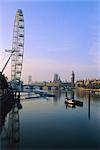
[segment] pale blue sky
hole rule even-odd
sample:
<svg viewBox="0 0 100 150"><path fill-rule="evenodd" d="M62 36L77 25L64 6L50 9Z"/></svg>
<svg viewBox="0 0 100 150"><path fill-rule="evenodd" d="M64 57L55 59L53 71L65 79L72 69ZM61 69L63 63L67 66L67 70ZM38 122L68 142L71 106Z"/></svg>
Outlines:
<svg viewBox="0 0 100 150"><path fill-rule="evenodd" d="M1 8L0 13L0 20L1 24L0 35L2 35L0 38L0 50L9 49L12 47L12 37L14 21L16 10L20 8L24 12L25 26L25 45L24 60L22 78L27 82L28 75L32 75L33 81L48 80L52 80L54 73L58 73L64 81L66 79L70 80L71 71L74 70L76 74L76 79L92 78L99 77L99 59L100 55L99 44L99 39L100 29L99 31L100 22L99 1L70 1L72 2L66 1L50 1L48 2L44 1L40 2L32 1L17 1L13 2L13 1L8 2L4 1L0 3ZM10 77L10 63L7 69L6 67L6 71Z"/></svg>

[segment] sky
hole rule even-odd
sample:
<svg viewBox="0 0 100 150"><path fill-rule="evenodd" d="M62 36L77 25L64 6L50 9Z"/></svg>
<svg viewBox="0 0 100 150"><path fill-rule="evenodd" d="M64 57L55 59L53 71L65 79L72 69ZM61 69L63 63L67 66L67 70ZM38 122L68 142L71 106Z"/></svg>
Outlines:
<svg viewBox="0 0 100 150"><path fill-rule="evenodd" d="M8 58L10 54L6 53L4 49L11 49L12 47L14 21L17 9L22 9L24 15L25 29L24 53L23 62L23 66L21 78L23 81L28 82L28 76L31 75L33 81L48 81L53 80L54 74L58 73L61 79L70 81L71 77L72 69L75 73L76 80L82 79L95 78L100 78L100 47L99 49L100 43L100 11L99 6L100 4L98 0L84 0L86 1L75 0L67 1L69 0L62 1L58 0L36 0L38 1L32 0L20 0L22 1L17 0L13 1L14 0L0 0L0 27L1 25L0 32L0 70ZM4 72L8 77L10 81L11 75L11 63L10 61Z"/></svg>

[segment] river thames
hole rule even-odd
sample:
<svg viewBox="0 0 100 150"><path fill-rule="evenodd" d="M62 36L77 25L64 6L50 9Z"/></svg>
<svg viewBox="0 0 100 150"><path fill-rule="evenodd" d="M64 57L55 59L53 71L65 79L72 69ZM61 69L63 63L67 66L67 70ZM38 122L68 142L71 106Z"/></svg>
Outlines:
<svg viewBox="0 0 100 150"><path fill-rule="evenodd" d="M9 138L7 138L7 133L6 135L5 130L9 129L9 115L7 115L5 122L5 124L2 130L1 137L5 134L6 138L5 141L2 137L1 143L1 147L5 149L17 148L22 149L37 149L35 148L44 149L54 149L52 148L59 149L57 148L64 149L62 148L68 149L72 148L73 149L100 149L100 95L93 95L93 93L90 97L90 101L88 94L82 92L76 91L74 93L74 98L79 101L83 102L83 106L78 106L66 105L65 102L65 92L56 91L56 97L50 98L35 98L26 100L22 96L23 100L21 100L22 108L17 112L18 114L18 127L15 134L17 135L18 140L9 140ZM67 96L71 97L71 92L69 91ZM27 96L31 95L29 92ZM11 128L11 123L10 126Z"/></svg>

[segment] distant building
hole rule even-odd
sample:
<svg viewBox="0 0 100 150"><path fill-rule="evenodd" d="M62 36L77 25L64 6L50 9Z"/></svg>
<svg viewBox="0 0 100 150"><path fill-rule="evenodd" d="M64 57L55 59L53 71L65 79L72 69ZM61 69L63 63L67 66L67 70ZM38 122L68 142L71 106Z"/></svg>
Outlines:
<svg viewBox="0 0 100 150"><path fill-rule="evenodd" d="M53 82L57 83L59 79L59 78L58 74L54 74L54 78Z"/></svg>
<svg viewBox="0 0 100 150"><path fill-rule="evenodd" d="M60 76L58 74L54 74L54 78L53 82L58 83L62 82L61 81Z"/></svg>
<svg viewBox="0 0 100 150"><path fill-rule="evenodd" d="M73 70L72 72L71 83L71 87L74 87L75 85L75 75Z"/></svg>
<svg viewBox="0 0 100 150"><path fill-rule="evenodd" d="M100 79L90 79L92 80L89 79L87 80L78 80L76 83L76 87L80 87L89 88L99 89L100 87Z"/></svg>
<svg viewBox="0 0 100 150"><path fill-rule="evenodd" d="M30 74L28 77L28 84L32 84L32 76Z"/></svg>
<svg viewBox="0 0 100 150"><path fill-rule="evenodd" d="M79 80L77 81L76 82L76 87L84 87L84 80Z"/></svg>

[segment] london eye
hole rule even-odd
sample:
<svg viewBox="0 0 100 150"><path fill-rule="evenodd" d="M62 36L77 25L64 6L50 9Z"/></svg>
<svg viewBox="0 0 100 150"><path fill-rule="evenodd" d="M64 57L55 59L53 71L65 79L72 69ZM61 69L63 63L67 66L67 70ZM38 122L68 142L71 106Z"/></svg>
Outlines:
<svg viewBox="0 0 100 150"><path fill-rule="evenodd" d="M23 61L24 45L24 17L23 13L21 9L18 9L16 13L14 24L13 35L12 50L14 50L14 51L11 58L11 77L12 85L14 86L19 84L21 76L22 68Z"/></svg>

